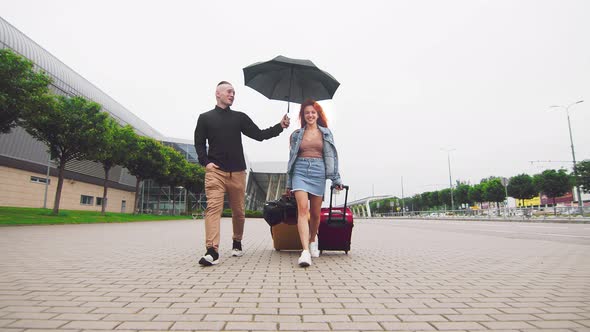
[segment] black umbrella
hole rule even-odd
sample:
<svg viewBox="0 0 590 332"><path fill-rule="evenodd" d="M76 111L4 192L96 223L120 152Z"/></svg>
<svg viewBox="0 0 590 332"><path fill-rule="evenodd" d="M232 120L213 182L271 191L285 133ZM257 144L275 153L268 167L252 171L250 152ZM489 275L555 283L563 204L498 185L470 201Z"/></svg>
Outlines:
<svg viewBox="0 0 590 332"><path fill-rule="evenodd" d="M245 85L250 87L259 92L270 99L277 100L283 100L289 102L302 103L305 99L310 98L317 100L331 99L340 84L333 76L317 67L309 60L297 59L293 59L282 56L278 56L271 60L264 62L259 62L243 68L245 81Z"/></svg>

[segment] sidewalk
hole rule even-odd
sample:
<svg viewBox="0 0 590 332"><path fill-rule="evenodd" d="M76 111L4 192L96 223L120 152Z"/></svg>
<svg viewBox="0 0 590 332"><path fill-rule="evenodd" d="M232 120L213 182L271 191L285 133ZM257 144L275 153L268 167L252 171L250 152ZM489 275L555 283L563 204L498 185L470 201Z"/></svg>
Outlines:
<svg viewBox="0 0 590 332"><path fill-rule="evenodd" d="M89 331L104 330L139 331L191 330L272 331L367 331L416 330L472 331L491 330L514 331L590 331L590 246L570 243L508 238L396 227L391 223L358 221L355 225L351 253L327 252L308 269L297 267L298 252L278 252L273 249L268 227L262 219L247 219L244 243L245 255L240 258L229 257L231 248L231 221L225 218L222 223L221 264L211 267L200 267L196 261L204 252L204 229L202 220L80 225L9 227L0 228L0 331Z"/></svg>

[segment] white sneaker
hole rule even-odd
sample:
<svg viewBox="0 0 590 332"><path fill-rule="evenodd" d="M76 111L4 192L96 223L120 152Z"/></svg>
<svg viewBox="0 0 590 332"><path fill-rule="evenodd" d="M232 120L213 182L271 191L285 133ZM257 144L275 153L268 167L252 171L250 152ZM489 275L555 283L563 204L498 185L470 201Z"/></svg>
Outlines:
<svg viewBox="0 0 590 332"><path fill-rule="evenodd" d="M307 250L303 250L298 260L298 263L300 267L307 267L311 265L312 264L310 252Z"/></svg>
<svg viewBox="0 0 590 332"><path fill-rule="evenodd" d="M241 243L240 241L233 240L233 245L231 257L239 257L243 256L243 252L242 248Z"/></svg>
<svg viewBox="0 0 590 332"><path fill-rule="evenodd" d="M318 248L318 243L317 241L315 242L311 242L309 245L309 247L311 255L312 258L316 258L320 256L320 252Z"/></svg>

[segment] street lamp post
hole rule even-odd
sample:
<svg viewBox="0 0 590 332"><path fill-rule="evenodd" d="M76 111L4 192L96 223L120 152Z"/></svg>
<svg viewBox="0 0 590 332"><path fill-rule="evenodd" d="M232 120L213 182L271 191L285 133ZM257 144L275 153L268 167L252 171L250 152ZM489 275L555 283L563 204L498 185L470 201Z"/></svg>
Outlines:
<svg viewBox="0 0 590 332"><path fill-rule="evenodd" d="M507 186L509 183L509 179L502 177L500 180L505 189L505 217L507 216L508 212L508 199Z"/></svg>
<svg viewBox="0 0 590 332"><path fill-rule="evenodd" d="M404 194L403 179L403 175L401 178L401 186L402 202L402 216L404 216L405 211Z"/></svg>
<svg viewBox="0 0 590 332"><path fill-rule="evenodd" d="M574 105L584 102L584 100L579 100L579 101L572 103L566 107L559 105L553 105L549 107L554 108L562 108L566 110L567 119L568 125L571 148L573 163L573 171L576 178L578 177L577 170L575 154L573 139L569 114L569 108ZM578 183L576 186L576 190L578 198L578 204L581 216L583 216L583 205L580 187Z"/></svg>
<svg viewBox="0 0 590 332"><path fill-rule="evenodd" d="M442 151L446 151L447 152L448 162L449 183L450 187L451 203L451 211L455 210L454 209L454 206L453 189L451 171L450 156L450 152L456 150L454 149L449 149L441 148Z"/></svg>

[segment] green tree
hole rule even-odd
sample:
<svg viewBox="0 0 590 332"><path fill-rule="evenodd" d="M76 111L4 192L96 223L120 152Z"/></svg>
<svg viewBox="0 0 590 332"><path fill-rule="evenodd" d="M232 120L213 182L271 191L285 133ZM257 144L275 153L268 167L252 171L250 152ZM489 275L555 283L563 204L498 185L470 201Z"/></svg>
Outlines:
<svg viewBox="0 0 590 332"><path fill-rule="evenodd" d="M168 146L164 146L163 151L168 161L168 166L166 175L163 179L165 184L169 186L171 195L172 203L172 210L175 214L175 188L183 184L188 176L188 162L185 157L173 148Z"/></svg>
<svg viewBox="0 0 590 332"><path fill-rule="evenodd" d="M429 201L431 205L432 208L440 207L441 203L439 191L434 191L429 193Z"/></svg>
<svg viewBox="0 0 590 332"><path fill-rule="evenodd" d="M483 183L484 199L489 202L496 202L496 206L499 207L499 202L503 202L506 197L506 193L505 195L506 190L500 179L494 177L489 179Z"/></svg>
<svg viewBox="0 0 590 332"><path fill-rule="evenodd" d="M438 192L439 196L440 203L445 205L446 206L451 207L451 189L449 188L441 190Z"/></svg>
<svg viewBox="0 0 590 332"><path fill-rule="evenodd" d="M151 138L141 136L134 142L135 144L132 150L133 152L128 156L124 166L128 169L130 173L136 177L136 182L134 208L134 214L137 213L139 198L139 191L141 182L146 179L156 178L162 174L165 174L168 161L163 149L163 145L159 142Z"/></svg>
<svg viewBox="0 0 590 332"><path fill-rule="evenodd" d="M529 175L524 173L510 178L507 189L509 196L516 198L522 201L522 205L524 205L524 200L533 198L538 195L538 191L533 182L533 178Z"/></svg>
<svg viewBox="0 0 590 332"><path fill-rule="evenodd" d="M481 205L484 200L484 191L482 183L477 185L471 186L468 193L468 197L471 202L478 203Z"/></svg>
<svg viewBox="0 0 590 332"><path fill-rule="evenodd" d="M405 198L405 203L404 203L406 208L412 211L420 211L424 209L424 204L422 200L422 196L420 194L416 194L410 198Z"/></svg>
<svg viewBox="0 0 590 332"><path fill-rule="evenodd" d="M459 183L454 191L454 197L455 203L459 206L463 205L464 204L469 204L472 202L469 198L469 190L471 186L467 184L463 183Z"/></svg>
<svg viewBox="0 0 590 332"><path fill-rule="evenodd" d="M74 159L86 159L100 143L106 131L107 113L101 111L101 106L94 102L89 101L81 97L68 97L59 96L51 98L43 107L27 109L25 128L30 135L47 145L52 160L56 160L58 165L58 181L53 210L53 214L58 214L66 163Z"/></svg>
<svg viewBox="0 0 590 332"><path fill-rule="evenodd" d="M192 193L196 194L200 193L204 191L204 186L205 168L198 164L189 163L187 171L187 176L184 180L183 186ZM187 214L192 213L192 205L190 201L186 201ZM190 199L190 195L186 196Z"/></svg>
<svg viewBox="0 0 590 332"><path fill-rule="evenodd" d="M578 177L576 180L576 184L586 193L590 193L590 159L588 159L577 163L577 169Z"/></svg>
<svg viewBox="0 0 590 332"><path fill-rule="evenodd" d="M554 215L556 215L556 197L562 196L571 190L573 183L573 179L563 168L558 171L551 169L543 171L541 174L538 174L533 177L533 181L536 187L549 198L552 198L553 202L554 211Z"/></svg>
<svg viewBox="0 0 590 332"><path fill-rule="evenodd" d="M133 145L137 139L137 135L131 126L121 127L113 118L108 118L106 122L106 131L100 142L96 147L95 151L89 157L88 159L101 163L103 167L105 174L103 185L103 196L101 211L101 215L105 214L108 202L108 187L110 170L116 165L123 165L125 161L132 151Z"/></svg>
<svg viewBox="0 0 590 332"><path fill-rule="evenodd" d="M421 209L419 210L425 211L431 208L433 205L430 199L431 195L431 193L429 192L424 192L420 194L421 200Z"/></svg>
<svg viewBox="0 0 590 332"><path fill-rule="evenodd" d="M48 85L51 83L51 79L45 73L34 71L32 62L8 49L0 49L0 134L5 133L9 133L11 129L20 124L20 120L25 110L43 107L47 100Z"/></svg>

